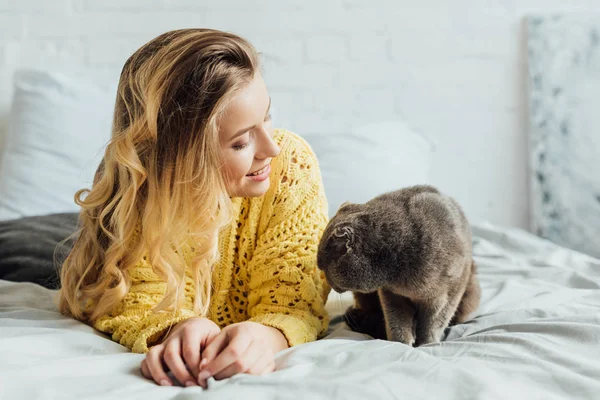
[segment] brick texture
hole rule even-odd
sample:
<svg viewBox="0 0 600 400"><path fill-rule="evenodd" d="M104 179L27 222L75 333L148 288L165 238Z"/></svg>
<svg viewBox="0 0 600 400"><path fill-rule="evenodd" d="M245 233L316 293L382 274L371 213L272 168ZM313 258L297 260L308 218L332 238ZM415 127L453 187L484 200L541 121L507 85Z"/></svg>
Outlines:
<svg viewBox="0 0 600 400"><path fill-rule="evenodd" d="M275 124L304 133L322 133L348 131L358 124L389 119L401 119L437 143L432 170L432 182L459 200L473 221L487 220L499 224L527 227L528 208L527 189L528 166L525 76L526 59L523 17L529 13L552 12L600 12L600 0L458 0L454 1L426 0L416 1L402 0L221 0L217 1L181 0L0 0L0 127L4 125L8 113L12 72L19 67L44 67L88 70L107 79L116 79L123 62L141 45L166 30L190 27L207 27L235 32L249 39L262 54L264 73L273 101ZM390 180L395 175L411 171L390 171Z"/></svg>

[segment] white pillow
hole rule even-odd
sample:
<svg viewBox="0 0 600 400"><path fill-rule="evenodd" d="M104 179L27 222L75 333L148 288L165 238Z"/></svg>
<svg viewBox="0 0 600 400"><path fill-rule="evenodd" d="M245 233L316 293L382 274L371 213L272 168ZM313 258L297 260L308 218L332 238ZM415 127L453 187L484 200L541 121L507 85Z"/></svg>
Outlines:
<svg viewBox="0 0 600 400"><path fill-rule="evenodd" d="M412 185L430 183L429 176L433 145L429 140L413 131L400 121L386 121L359 126L350 133L302 134L310 145L318 158L328 200L330 217L334 215L341 204L346 201L357 203L363 203L378 195ZM353 302L352 292L339 294L331 290L325 308L331 316L342 315Z"/></svg>
<svg viewBox="0 0 600 400"><path fill-rule="evenodd" d="M60 212L74 212L79 210L72 198L77 190L91 186L95 170L102 157L104 147L109 138L117 84L96 84L91 81L56 72L27 69L15 73L15 87L9 125L0 165L0 220ZM360 126L350 133L308 134L304 136L318 156L329 203L329 215L333 216L343 201L364 202L382 193L415 184L428 183L432 145L424 138L399 121L389 121Z"/></svg>
<svg viewBox="0 0 600 400"><path fill-rule="evenodd" d="M74 202L74 195L77 190L91 185L95 171L103 155L103 149L109 139L116 91L112 88L95 84L91 81L56 72L29 69L16 71L14 78L14 93L7 134L1 159L0 192L0 220L16 219L23 216L40 215L59 212L75 212L80 209Z"/></svg>
<svg viewBox="0 0 600 400"><path fill-rule="evenodd" d="M416 184L426 184L430 182L430 168L433 145L427 139L408 128L402 121L387 121L360 126L349 133L308 134L303 136L310 145L318 158L329 206L329 217L333 216L343 202L363 203L380 194Z"/></svg>

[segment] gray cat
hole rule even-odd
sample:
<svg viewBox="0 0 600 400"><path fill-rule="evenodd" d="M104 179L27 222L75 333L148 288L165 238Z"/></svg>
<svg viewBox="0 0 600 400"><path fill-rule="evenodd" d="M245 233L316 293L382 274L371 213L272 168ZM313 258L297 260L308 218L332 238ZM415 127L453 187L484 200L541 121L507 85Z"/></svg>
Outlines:
<svg viewBox="0 0 600 400"><path fill-rule="evenodd" d="M479 305L480 289L472 256L471 232L468 221L457 202L431 186L419 185L384 194L364 204L344 203L326 227L319 245L317 260L319 269L323 270L330 286L337 292L352 291L356 302L345 314L346 321L352 329L375 337L417 346L439 341L447 325L465 322Z"/></svg>

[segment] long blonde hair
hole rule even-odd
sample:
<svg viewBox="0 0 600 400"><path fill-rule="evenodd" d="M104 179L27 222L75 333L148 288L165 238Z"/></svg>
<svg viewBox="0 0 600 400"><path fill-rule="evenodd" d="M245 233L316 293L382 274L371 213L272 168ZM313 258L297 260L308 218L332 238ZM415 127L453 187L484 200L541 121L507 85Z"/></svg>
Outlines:
<svg viewBox="0 0 600 400"><path fill-rule="evenodd" d="M92 188L79 190L74 197L81 209L74 247L62 265L61 275L60 312L84 321L93 321L111 311L126 295L132 285L127 271L145 256L157 275L167 283L163 300L155 307L155 311L174 309L182 305L185 282L185 251L179 251L191 242L194 255L190 266L195 285L194 310L200 315L206 315L210 300L212 268L218 258L218 231L232 220L232 208L223 176L218 131L219 120L232 97L251 81L259 66L259 57L251 44L236 35L210 29L185 29L165 33L145 44L126 61L120 77L113 121L112 136L96 174Z"/></svg>

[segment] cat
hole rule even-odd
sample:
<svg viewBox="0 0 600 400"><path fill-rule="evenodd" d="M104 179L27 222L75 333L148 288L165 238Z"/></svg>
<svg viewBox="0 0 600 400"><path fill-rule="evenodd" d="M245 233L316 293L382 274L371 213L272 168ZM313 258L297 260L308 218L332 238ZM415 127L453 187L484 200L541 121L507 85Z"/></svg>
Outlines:
<svg viewBox="0 0 600 400"><path fill-rule="evenodd" d="M445 327L466 321L479 305L481 290L478 282L476 265L472 257L472 236L467 218L457 202L430 185L416 185L380 195L363 204L344 203L327 225L318 246L317 264L331 288L338 292L352 291L356 303L346 311L345 320L352 329L379 339L395 341L414 346L440 341Z"/></svg>

